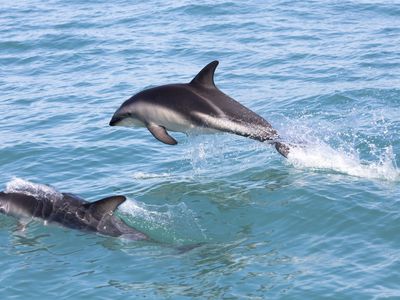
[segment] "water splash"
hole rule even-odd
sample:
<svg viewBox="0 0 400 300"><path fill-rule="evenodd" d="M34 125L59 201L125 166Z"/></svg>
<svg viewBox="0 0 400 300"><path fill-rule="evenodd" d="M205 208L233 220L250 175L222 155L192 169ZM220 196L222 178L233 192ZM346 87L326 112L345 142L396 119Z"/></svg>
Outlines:
<svg viewBox="0 0 400 300"><path fill-rule="evenodd" d="M349 153L339 149L335 149L328 145L323 143L301 147L295 147L291 149L288 159L289 163L298 168L307 168L323 170L331 170L345 174L360 177L372 179L381 179L391 181L400 181L400 172L396 165L395 156L391 147L387 147L386 150L376 162L362 161L356 153Z"/></svg>
<svg viewBox="0 0 400 300"><path fill-rule="evenodd" d="M294 145L299 145L291 148L288 158L288 162L297 168L308 168L316 170L327 170L364 178L385 180L390 181L400 181L400 171L397 166L396 161L396 156L393 150L392 144L394 140L388 127L391 122L382 117L382 112L375 117L369 114L364 120L356 119L352 108L347 113L343 111L341 116L335 119L321 120L320 118L317 124L313 120L314 116L304 115L297 120L288 121L288 126L284 131L289 132L287 140L294 141Z"/></svg>
<svg viewBox="0 0 400 300"><path fill-rule="evenodd" d="M122 203L118 210L118 213L123 220L129 225L141 231L146 233L154 239L160 242L178 245L185 245L195 243L203 242L207 239L202 229L200 226L194 213L183 203L175 205L149 205L133 200Z"/></svg>
<svg viewBox="0 0 400 300"><path fill-rule="evenodd" d="M203 135L195 136L189 136L188 142L188 146L185 153L185 158L190 162L191 168L190 178L196 177L196 179L205 178L227 177L228 175L250 167L260 163L254 161L254 152L265 153L265 146L260 146L262 144L244 137L236 136L232 134L224 133L226 134ZM262 159L268 159L268 155L264 155ZM235 168L231 167L235 164ZM269 153L274 153L274 150Z"/></svg>
<svg viewBox="0 0 400 300"><path fill-rule="evenodd" d="M47 198L56 199L62 199L63 195L52 187L43 184L39 184L28 181L20 178L14 177L11 181L6 184L5 193L20 193L35 197L41 199L49 199Z"/></svg>

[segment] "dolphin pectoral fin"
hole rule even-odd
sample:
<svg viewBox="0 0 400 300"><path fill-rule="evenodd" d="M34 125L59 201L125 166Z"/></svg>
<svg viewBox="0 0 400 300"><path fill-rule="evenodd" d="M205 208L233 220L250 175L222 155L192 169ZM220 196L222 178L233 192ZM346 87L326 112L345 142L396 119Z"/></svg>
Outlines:
<svg viewBox="0 0 400 300"><path fill-rule="evenodd" d="M87 203L82 206L88 209L96 219L101 219L104 215L109 214L107 215L112 215L119 205L126 201L126 197L124 196L111 196L91 203Z"/></svg>
<svg viewBox="0 0 400 300"><path fill-rule="evenodd" d="M150 125L151 124L147 125L147 128L154 137L160 141L166 144L171 145L176 145L177 143L177 141L169 135L164 127L157 125L152 124Z"/></svg>

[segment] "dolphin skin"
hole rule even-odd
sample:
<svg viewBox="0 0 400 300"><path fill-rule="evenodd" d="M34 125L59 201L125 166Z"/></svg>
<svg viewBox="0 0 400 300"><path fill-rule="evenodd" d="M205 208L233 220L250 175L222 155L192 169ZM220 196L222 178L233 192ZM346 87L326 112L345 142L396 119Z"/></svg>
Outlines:
<svg viewBox="0 0 400 300"><path fill-rule="evenodd" d="M92 232L96 232L105 235L115 237L121 237L133 240L150 240L147 236L124 223L123 221L114 215L114 210L127 199L126 197L118 195L109 197L93 202L89 202L77 196L67 193L60 193L54 190L52 193L44 193L38 194L22 191L6 191L0 193L0 212L4 214L13 216L17 218L39 218L49 222L57 223L69 228ZM44 186L48 189L52 188Z"/></svg>
<svg viewBox="0 0 400 300"><path fill-rule="evenodd" d="M190 83L164 85L144 90L126 100L114 114L110 122L110 126L145 126L155 138L166 144L173 145L177 144L176 140L168 134L167 130L171 131L189 133L201 133L226 132L273 144L279 153L286 157L289 152L289 147L280 141L277 131L263 118L219 90L214 83L214 73L219 61L213 61L203 68Z"/></svg>

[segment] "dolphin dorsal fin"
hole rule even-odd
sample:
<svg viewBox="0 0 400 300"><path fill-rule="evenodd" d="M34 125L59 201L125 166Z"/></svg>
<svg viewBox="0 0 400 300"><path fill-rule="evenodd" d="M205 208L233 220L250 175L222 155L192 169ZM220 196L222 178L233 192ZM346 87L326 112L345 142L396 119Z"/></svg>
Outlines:
<svg viewBox="0 0 400 300"><path fill-rule="evenodd" d="M193 84L197 84L208 87L215 87L214 79L214 75L217 65L218 67L219 61L215 60L205 66L194 78L190 83Z"/></svg>
<svg viewBox="0 0 400 300"><path fill-rule="evenodd" d="M94 202L84 204L84 207L89 210L92 215L97 219L101 219L104 215L112 215L119 205L126 201L126 197L124 196L116 195L118 196L110 196Z"/></svg>

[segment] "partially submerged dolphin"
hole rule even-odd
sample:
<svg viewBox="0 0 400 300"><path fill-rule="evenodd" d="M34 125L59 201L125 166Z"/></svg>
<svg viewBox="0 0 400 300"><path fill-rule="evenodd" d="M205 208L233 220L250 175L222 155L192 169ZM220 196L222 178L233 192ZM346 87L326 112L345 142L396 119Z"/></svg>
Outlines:
<svg viewBox="0 0 400 300"><path fill-rule="evenodd" d="M113 196L102 199L95 202L89 202L77 196L67 193L60 193L47 186L41 185L36 186L42 186L45 192L37 193L38 189L34 191L16 190L7 190L4 192L0 192L0 212L4 214L13 216L19 218L30 218L34 217L42 219L48 222L54 222L70 228L94 232L115 237L121 237L133 240L149 240L149 237L124 223L123 221L114 215L114 210L127 199L125 196Z"/></svg>
<svg viewBox="0 0 400 300"><path fill-rule="evenodd" d="M176 140L168 134L167 130L188 133L197 133L226 132L248 137L263 142L274 144L278 152L286 158L289 152L289 146L279 141L279 136L276 130L263 118L219 90L214 83L214 73L219 61L213 61L203 68L190 83L182 84L170 84L143 90L125 101L114 114L110 122L110 126L145 126L155 138L164 143L171 145L177 144Z"/></svg>

